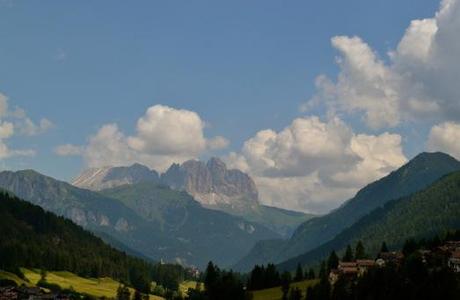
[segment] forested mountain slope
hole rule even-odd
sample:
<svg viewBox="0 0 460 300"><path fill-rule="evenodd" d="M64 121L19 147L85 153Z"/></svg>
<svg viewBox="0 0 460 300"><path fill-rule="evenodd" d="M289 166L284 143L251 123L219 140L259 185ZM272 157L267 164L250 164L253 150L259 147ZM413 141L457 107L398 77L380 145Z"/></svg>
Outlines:
<svg viewBox="0 0 460 300"><path fill-rule="evenodd" d="M442 178L427 188L404 198L396 199L387 203L382 207L376 209L342 232L330 241L317 248L297 257L288 260L279 265L281 269L294 269L298 263L305 264L311 264L316 263L327 255L333 250L342 250L349 244L356 244L359 240L363 242L369 254L374 255L378 252L383 240L391 248L395 249L401 247L405 240L431 237L449 230L460 229L460 172L454 172Z"/></svg>
<svg viewBox="0 0 460 300"><path fill-rule="evenodd" d="M236 268L240 270L248 270L256 263L281 262L311 250L332 239L339 233L376 208L380 207L391 200L406 196L425 188L441 177L451 172L460 170L460 162L446 154L438 152L434 153L421 153L406 164L383 178L368 185L359 191L356 196L346 202L340 207L326 215L311 219L301 224L287 242L271 243L267 247L277 246L268 250L262 241L256 246L259 248L253 250L237 264ZM268 256L266 261L260 260Z"/></svg>

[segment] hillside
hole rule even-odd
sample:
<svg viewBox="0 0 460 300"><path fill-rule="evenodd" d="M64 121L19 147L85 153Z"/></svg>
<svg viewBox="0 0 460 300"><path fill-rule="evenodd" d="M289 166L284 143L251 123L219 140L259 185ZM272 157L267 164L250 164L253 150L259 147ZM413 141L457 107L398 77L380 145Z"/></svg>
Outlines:
<svg viewBox="0 0 460 300"><path fill-rule="evenodd" d="M48 271L46 277L46 283L53 285L58 285L62 290L71 289L77 293L99 298L102 297L111 298L115 298L117 290L121 283L111 278L106 277L100 278L85 278L70 272L64 271ZM36 286L41 277L41 270L37 269L31 269L21 268L21 271L24 275L25 280L10 272L0 271L0 279L9 279L16 282L17 285ZM149 300L160 300L165 298L153 295L149 295ZM134 295L134 289L130 288L130 293Z"/></svg>
<svg viewBox="0 0 460 300"><path fill-rule="evenodd" d="M446 154L438 152L436 153L423 153L418 155L405 165L381 179L368 185L359 191L356 196L346 202L340 207L326 215L308 220L299 226L290 239L286 242L281 241L274 249L265 248L259 244L257 251L251 251L235 267L240 270L247 270L257 263L273 262L278 263L311 250L332 239L336 235L373 210L384 205L388 201L409 195L426 187L441 177L451 172L460 170L460 162ZM271 257L266 261L261 261L266 257ZM276 252L275 256L270 254Z"/></svg>
<svg viewBox="0 0 460 300"><path fill-rule="evenodd" d="M168 261L174 261L176 257L186 256L187 249L183 249L180 242L173 238L151 229L153 227L158 227L158 224L148 223L141 218L133 211L118 201L88 190L77 188L69 184L41 174L32 170L14 172L8 171L0 172L0 188L10 191L22 199L26 200L58 215L63 216L105 238L110 235L109 242L118 241L113 245L118 247L120 242L129 248L135 249L151 259L157 260L164 259Z"/></svg>
<svg viewBox="0 0 460 300"><path fill-rule="evenodd" d="M302 255L288 260L279 265L280 269L293 270L298 263L310 265L317 262L326 256L333 250L343 250L349 244L355 244L359 239L363 242L369 254L374 255L378 252L383 240L391 248L396 249L401 247L406 239L411 238L415 239L428 238L451 229L460 229L460 172L455 172L442 178L427 188L410 196L394 200L387 203L382 207L376 209L342 232L330 241L319 247Z"/></svg>
<svg viewBox="0 0 460 300"><path fill-rule="evenodd" d="M107 245L100 239L69 220L46 211L39 207L3 192L0 195L0 255L0 269L16 272L21 267L68 271L84 277L108 277L130 283L143 291L151 280L156 281L167 286L173 286L183 279L184 271L181 267L156 266L138 258L132 257ZM175 275L164 281L165 271Z"/></svg>
<svg viewBox="0 0 460 300"><path fill-rule="evenodd" d="M226 265L233 263L253 246L259 240L280 237L264 227L224 213L209 209L203 208L186 193L172 190L166 187L159 187L149 182L142 183L137 187L145 187L152 198L148 199L156 212L160 213L156 217L146 218L142 214L142 210L133 210L117 199L92 191L81 189L30 170L13 172L0 172L0 187L13 192L23 199L40 206L59 215L69 218L78 224L90 230L115 246L132 253L125 248L134 249L143 256L158 261L162 259L169 262L177 262L202 267L210 260ZM194 231L188 232L186 227L177 232L174 221L183 219L185 212L190 224L195 224ZM127 185L114 189L121 192L126 187L131 187L135 185ZM157 210L160 206L164 210Z"/></svg>
<svg viewBox="0 0 460 300"><path fill-rule="evenodd" d="M128 207L132 209L146 221L159 224L159 230L170 236L174 236L189 248L188 260L198 262L201 267L210 260L217 261L226 266L232 263L251 248L257 240L278 237L274 233L262 226L222 212L204 208L189 195L185 192L172 190L168 187L149 183L142 183L131 185L126 185L107 190L101 191L105 196L119 200Z"/></svg>
<svg viewBox="0 0 460 300"><path fill-rule="evenodd" d="M315 215L303 213L304 212L293 211L275 207L263 205L258 206L239 215L249 221L258 223L278 233L284 237L282 238L287 238L291 236L297 227L304 222L316 216Z"/></svg>
<svg viewBox="0 0 460 300"><path fill-rule="evenodd" d="M75 186L96 191L112 188L129 184L150 183L155 185L161 183L178 191L185 191L192 195L203 207L222 211L245 219L250 222L258 223L285 237L290 237L299 224L313 217L312 215L261 205L259 201L257 188L250 176L236 169L229 170L219 158L212 158L207 162L192 160L187 161L182 164L173 164L160 178L157 172L139 164L123 167L111 167L93 168L84 171L71 183Z"/></svg>

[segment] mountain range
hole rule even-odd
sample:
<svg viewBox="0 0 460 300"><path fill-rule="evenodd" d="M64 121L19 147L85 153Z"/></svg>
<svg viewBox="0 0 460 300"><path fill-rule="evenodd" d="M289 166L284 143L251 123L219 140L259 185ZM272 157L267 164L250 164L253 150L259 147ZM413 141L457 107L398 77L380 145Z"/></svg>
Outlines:
<svg viewBox="0 0 460 300"><path fill-rule="evenodd" d="M266 206L260 203L256 185L249 175L237 169L228 169L224 162L218 158L213 157L206 162L195 160L189 160L181 164L173 164L161 175L145 166L138 164L126 167L112 167L94 168L83 171L78 177L73 180L72 184L78 187L98 191L128 184L134 184L146 182L153 184L162 184L178 191L185 191L189 194L204 207L225 212L237 216L242 217L248 221L260 224L285 237L290 236L297 226L312 217L312 215Z"/></svg>
<svg viewBox="0 0 460 300"><path fill-rule="evenodd" d="M366 247L367 254L372 257L377 254L383 240L390 249L401 249L407 239L419 240L425 238L430 238L448 231L460 228L460 170L445 176L426 188L409 196L404 197L387 202L384 206L374 210L343 231L328 242L315 249L281 263L278 267L283 270L294 270L297 264L306 265L311 265L326 257L331 251L336 250L339 254L344 253L348 244L355 245L360 240Z"/></svg>
<svg viewBox="0 0 460 300"><path fill-rule="evenodd" d="M136 197L143 191L150 193L144 197L152 202L151 206L162 207L156 212L160 215L155 218L147 218L140 207L129 207L119 200L100 193L78 188L65 182L59 181L31 170L13 172L9 171L0 172L0 187L11 192L25 200L42 207L47 210L66 217L110 242L116 240L150 258L156 260L174 261L189 265L203 267L210 259L224 266L231 264L249 250L258 240L275 238L280 236L265 227L225 213L203 207L185 192L172 190L165 186L160 186L150 183L143 183L146 189L137 191ZM194 231L187 231L192 227ZM116 247L120 243L114 243Z"/></svg>
<svg viewBox="0 0 460 300"><path fill-rule="evenodd" d="M345 202L342 206L323 216L313 218L301 224L296 230L290 239L274 241L273 240L261 241L243 258L233 267L239 270L247 270L256 264L264 264L269 262L280 263L296 256L301 255L318 247L332 239L341 232L374 210L385 205L389 201L410 195L425 188L446 174L460 170L460 162L445 153L423 153L418 155L406 164L383 178L368 185L362 189L351 199Z"/></svg>
<svg viewBox="0 0 460 300"><path fill-rule="evenodd" d="M163 175L137 163L128 167L111 167L87 170L73 182L80 187L48 177L32 170L0 172L0 187L31 203L64 217L89 230L113 246L131 254L158 261L162 260L203 267L211 260L224 267L232 266L238 271L247 271L256 264L275 263L282 269L291 270L298 263L312 265L333 250L342 251L346 245L362 240L370 253L374 253L384 239L390 247L399 247L407 237L419 238L431 236L446 230L460 228L460 162L445 153L422 153L395 171L363 188L352 198L336 209L325 215L316 217L261 205L256 186L249 176L238 170L228 170L223 162L213 157L207 163L193 160L180 164L173 164ZM301 223L289 239L284 239L295 226Z"/></svg>

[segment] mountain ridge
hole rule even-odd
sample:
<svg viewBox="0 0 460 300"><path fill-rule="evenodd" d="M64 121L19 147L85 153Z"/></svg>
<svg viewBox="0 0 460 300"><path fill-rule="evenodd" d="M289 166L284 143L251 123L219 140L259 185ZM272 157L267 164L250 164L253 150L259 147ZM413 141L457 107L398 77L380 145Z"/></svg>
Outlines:
<svg viewBox="0 0 460 300"><path fill-rule="evenodd" d="M73 185L97 191L101 191L127 184L136 184L146 182L153 184L164 184L178 191L185 191L206 208L218 210L243 218L250 222L258 223L285 237L290 236L294 230L299 224L313 216L300 212L295 212L267 206L260 203L256 185L249 175L237 169L228 169L225 163L218 158L212 157L207 162L196 160L188 160L181 164L174 163L161 175L145 166L137 164L126 167L106 167L98 169L90 169L85 171L73 181Z"/></svg>
<svg viewBox="0 0 460 300"><path fill-rule="evenodd" d="M401 248L405 240L410 239L432 238L446 231L460 229L460 170L443 176L425 189L416 192L408 196L392 200L377 208L361 218L351 226L345 229L331 240L318 247L299 256L290 259L279 264L280 269L287 270L293 270L297 265L314 264L323 259L332 251L343 252L348 244L356 244L359 240L364 244L369 254L374 255L378 253L382 241L386 242L387 246L391 249Z"/></svg>
<svg viewBox="0 0 460 300"><path fill-rule="evenodd" d="M460 162L449 155L441 152L428 153L424 152L416 156L406 164L382 178L365 186L352 198L336 209L325 215L311 219L301 224L293 234L291 238L285 241L279 241L276 250L262 247L263 241L257 244L257 252L252 250L235 265L235 269L247 270L256 263L260 264L270 262L279 263L288 259L309 251L332 239L343 230L374 209L383 205L389 201L400 198L421 190L448 173L460 170ZM269 261L261 259L270 256ZM268 255L275 251L277 255Z"/></svg>
<svg viewBox="0 0 460 300"><path fill-rule="evenodd" d="M156 219L147 220L118 200L92 191L78 188L65 182L59 181L34 171L0 171L0 187L12 192L25 200L72 220L97 234L101 232L107 234L131 248L154 260L174 261L189 265L195 265L202 267L211 259L222 265L227 265L234 262L239 256L244 254L257 240L277 237L278 235L261 226L231 215L202 207L185 192L174 191L167 188L167 193L173 197L182 197L184 201L197 208L201 215L207 216L208 223L196 223L201 229L194 231L198 239L210 249L206 255L200 255L199 251L200 245L196 243L190 243L176 235L173 230L164 231L160 230L162 223ZM209 235L199 233L207 228L212 228L213 223L219 225L224 231ZM244 241L238 244L224 237L230 234L234 237L234 241ZM245 229L252 227L254 231L250 233ZM233 251L226 251L227 247ZM152 183L143 183L150 186Z"/></svg>

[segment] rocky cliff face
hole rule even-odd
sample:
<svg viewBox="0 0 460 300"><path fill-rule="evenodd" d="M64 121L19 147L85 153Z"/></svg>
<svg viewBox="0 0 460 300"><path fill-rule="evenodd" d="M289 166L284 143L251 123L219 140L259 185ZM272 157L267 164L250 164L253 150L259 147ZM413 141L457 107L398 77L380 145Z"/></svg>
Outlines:
<svg viewBox="0 0 460 300"><path fill-rule="evenodd" d="M240 207L251 205L258 205L258 194L256 186L253 180L246 174L238 170L229 170L223 162L217 158L212 158L206 163L194 160L187 161L180 165L174 163L161 177L161 182L169 186L174 189L185 190L190 194L198 201L204 205L210 207L220 207L224 206L230 209L237 209Z"/></svg>
<svg viewBox="0 0 460 300"><path fill-rule="evenodd" d="M181 164L174 164L164 173L159 177L157 172L141 165L137 164L127 167L110 167L86 170L72 182L78 187L96 191L100 191L126 185L134 185L144 183L160 183L178 191L185 191L205 207L223 211L243 218L248 221L260 224L284 236L289 236L298 225L311 217L301 213L296 213L260 205L256 185L249 175L235 169L229 170L219 158L212 158L207 162L189 160ZM74 213L75 217L79 215Z"/></svg>
<svg viewBox="0 0 460 300"><path fill-rule="evenodd" d="M97 191L127 184L134 184L144 182L153 182L157 183L159 180L159 176L157 172L148 168L148 167L138 164L134 164L127 167L110 167L94 168L86 170L77 177L72 183L75 186L92 190Z"/></svg>
<svg viewBox="0 0 460 300"><path fill-rule="evenodd" d="M80 189L69 184L43 175L32 170L25 170L16 172L6 171L0 172L0 188L13 192L17 196L23 199L62 216L69 218L77 224L86 228L101 230L108 230L125 231L129 230L131 221L137 218L133 212L115 200L104 197L96 193L86 190ZM126 226L119 226L119 222Z"/></svg>

